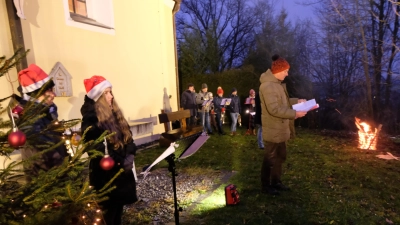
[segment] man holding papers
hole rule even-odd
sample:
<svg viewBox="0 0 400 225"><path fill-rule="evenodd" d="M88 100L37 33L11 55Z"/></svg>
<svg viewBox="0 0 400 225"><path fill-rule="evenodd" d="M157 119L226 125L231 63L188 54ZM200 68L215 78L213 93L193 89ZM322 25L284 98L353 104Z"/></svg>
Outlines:
<svg viewBox="0 0 400 225"><path fill-rule="evenodd" d="M261 172L262 192L274 195L278 195L280 190L284 191L289 189L287 186L283 185L281 180L282 170L282 165L286 159L286 143L294 133L294 125L293 120L302 117L306 115L306 110L302 111L296 111L290 106L296 103L306 102L302 99L289 99L285 84L281 83L288 74L290 66L286 60L274 54L271 69L269 69L261 75L260 80L261 84L259 89L261 106L262 111L261 115L265 155L263 160Z"/></svg>

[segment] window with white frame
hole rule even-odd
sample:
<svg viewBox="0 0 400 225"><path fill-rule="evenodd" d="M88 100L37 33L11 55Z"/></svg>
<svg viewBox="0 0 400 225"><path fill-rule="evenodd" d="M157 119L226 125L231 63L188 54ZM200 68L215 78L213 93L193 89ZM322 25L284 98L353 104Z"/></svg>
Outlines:
<svg viewBox="0 0 400 225"><path fill-rule="evenodd" d="M112 0L64 0L64 8L66 21L67 25L73 26L94 31L104 32L105 33L114 34L114 20Z"/></svg>

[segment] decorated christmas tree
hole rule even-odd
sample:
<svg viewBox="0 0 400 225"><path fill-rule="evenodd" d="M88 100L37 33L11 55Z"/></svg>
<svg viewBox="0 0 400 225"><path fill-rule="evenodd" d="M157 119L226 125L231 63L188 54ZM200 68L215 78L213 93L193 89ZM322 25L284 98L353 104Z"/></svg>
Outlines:
<svg viewBox="0 0 400 225"><path fill-rule="evenodd" d="M105 133L97 140L85 143L81 142L80 133L76 133L70 129L78 124L81 120L59 121L55 120L45 128L39 131L33 129L35 122L46 116L45 112L49 108L43 104L28 100L22 109L18 103L22 100L20 96L14 94L0 100L0 114L10 119L0 119L0 156L5 159L1 163L5 166L0 172L0 224L102 224L102 212L97 203L104 200L107 193L113 189L110 185L111 181L99 192L94 191L89 184L88 177L88 163L90 158L98 156L99 152L92 150L93 146L103 141L107 134ZM66 156L60 164L49 169L38 169L35 174L31 173L33 164L58 147L64 147ZM29 52L18 51L8 59L4 56L0 58L0 78L4 75L20 61ZM13 162L10 155L28 148L41 149L38 152L27 158ZM46 135L59 135L59 142L42 141ZM89 156L82 156L89 152ZM39 96L43 90L39 90ZM86 133L83 130L83 138Z"/></svg>

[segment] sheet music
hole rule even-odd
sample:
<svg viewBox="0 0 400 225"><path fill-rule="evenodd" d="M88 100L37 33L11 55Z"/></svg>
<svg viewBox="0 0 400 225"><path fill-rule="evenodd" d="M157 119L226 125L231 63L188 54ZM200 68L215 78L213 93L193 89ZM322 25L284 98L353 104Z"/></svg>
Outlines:
<svg viewBox="0 0 400 225"><path fill-rule="evenodd" d="M173 143L170 144L170 147L168 147L154 162L144 171L140 173L143 174L143 179L145 179L152 167L157 164L164 159L175 152L175 147L177 147L180 145L176 145L174 141Z"/></svg>
<svg viewBox="0 0 400 225"><path fill-rule="evenodd" d="M211 104L212 100L205 100L202 104L202 106L205 106Z"/></svg>
<svg viewBox="0 0 400 225"><path fill-rule="evenodd" d="M311 111L309 110L317 108L320 106L316 103L315 99L310 99L312 100L308 100L308 101L296 104L295 104L292 106L294 110L299 111Z"/></svg>
<svg viewBox="0 0 400 225"><path fill-rule="evenodd" d="M223 98L220 105L229 105L231 101L231 98Z"/></svg>
<svg viewBox="0 0 400 225"><path fill-rule="evenodd" d="M251 98L250 97L246 98L244 105L245 104L252 104L251 101L251 100L255 98Z"/></svg>

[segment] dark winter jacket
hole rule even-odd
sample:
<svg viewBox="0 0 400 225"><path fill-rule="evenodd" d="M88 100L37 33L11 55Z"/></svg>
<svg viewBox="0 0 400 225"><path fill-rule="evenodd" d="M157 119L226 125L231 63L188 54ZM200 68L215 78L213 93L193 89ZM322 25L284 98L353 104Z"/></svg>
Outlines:
<svg viewBox="0 0 400 225"><path fill-rule="evenodd" d="M227 107L231 114L232 113L241 113L241 111L240 98L236 95L232 95L230 96L231 100L230 105L227 106L229 107Z"/></svg>
<svg viewBox="0 0 400 225"><path fill-rule="evenodd" d="M197 114L196 96L196 94L194 94L189 90L187 90L183 92L181 98L181 107L185 109L189 109L191 113L191 116L196 116Z"/></svg>
<svg viewBox="0 0 400 225"><path fill-rule="evenodd" d="M116 186L116 188L108 194L109 199L106 203L115 204L129 204L137 201L136 188L136 184L132 170L132 166L124 168L124 162L127 156L136 154L136 146L132 139L132 141L120 148L115 149L113 144L108 143L108 152L115 162L114 166L111 170L105 171L100 166L100 161L102 157L91 158L89 167L90 171L89 176L91 185L97 190L99 190L112 179L122 167L125 171L115 179L111 186ZM95 109L95 102L86 96L84 104L81 108L82 120L81 130L84 131L90 126L91 126L90 130L86 133L85 142L92 140L96 140L105 130L99 127L98 126L98 120ZM98 151L105 153L105 145L101 142L94 148Z"/></svg>
<svg viewBox="0 0 400 225"><path fill-rule="evenodd" d="M255 118L255 124L262 125L261 114L262 112L260 102L260 98L259 93L256 93L255 100L255 113L256 111Z"/></svg>
<svg viewBox="0 0 400 225"><path fill-rule="evenodd" d="M213 98L214 112L216 113L220 113L222 112L222 108L224 108L224 106L221 106L221 104L223 97L219 97L217 94L217 96Z"/></svg>
<svg viewBox="0 0 400 225"><path fill-rule="evenodd" d="M55 131L55 124L57 117L57 108L55 104L48 107L39 103L33 103L36 104L30 108L33 110L37 110L37 113L40 114L44 113L45 116L37 120L32 124L32 128L26 133L26 136L33 136L34 141L30 143L32 146L25 146L21 151L22 159L26 159L41 151L45 150L60 142L62 134L59 132ZM48 171L50 169L55 166L58 166L62 164L64 159L67 155L67 151L65 145L62 144L56 148L46 152L41 157L34 161L32 165L28 167L26 171L28 175L37 176L40 170ZM27 107L27 100L21 100L19 105L23 108Z"/></svg>

